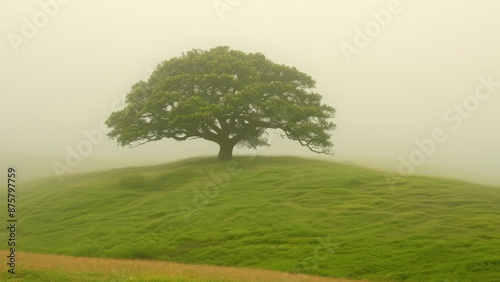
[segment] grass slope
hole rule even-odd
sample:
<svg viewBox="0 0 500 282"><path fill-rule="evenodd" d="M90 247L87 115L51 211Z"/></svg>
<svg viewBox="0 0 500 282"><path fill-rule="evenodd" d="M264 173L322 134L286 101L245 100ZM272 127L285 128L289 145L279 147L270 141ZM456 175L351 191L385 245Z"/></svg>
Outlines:
<svg viewBox="0 0 500 282"><path fill-rule="evenodd" d="M446 179L423 177L394 178L379 171L333 163L289 157L239 157L229 163L204 158L192 159L151 167L129 168L82 175L69 176L61 183L53 179L32 182L18 188L18 249L29 252L110 258L163 260L175 262L256 268L377 281L500 281L500 188L484 186ZM4 227L0 232L0 238L8 238ZM0 206L6 206L4 198Z"/></svg>

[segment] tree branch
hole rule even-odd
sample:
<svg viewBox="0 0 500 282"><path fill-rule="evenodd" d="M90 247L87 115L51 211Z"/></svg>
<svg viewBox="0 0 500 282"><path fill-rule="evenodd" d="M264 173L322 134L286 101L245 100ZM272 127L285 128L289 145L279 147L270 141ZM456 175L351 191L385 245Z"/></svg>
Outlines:
<svg viewBox="0 0 500 282"><path fill-rule="evenodd" d="M290 137L289 133L286 131L284 131L285 134L288 139L298 141L300 145L307 147L310 151L320 154L324 154L333 155L335 154L329 152L326 150L319 151L311 147L310 143L304 140L302 140L298 138L294 138Z"/></svg>

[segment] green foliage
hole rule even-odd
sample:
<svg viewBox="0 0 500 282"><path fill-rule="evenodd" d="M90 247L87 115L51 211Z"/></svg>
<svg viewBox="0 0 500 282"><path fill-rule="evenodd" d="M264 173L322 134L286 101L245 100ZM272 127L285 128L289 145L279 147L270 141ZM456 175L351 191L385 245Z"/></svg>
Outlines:
<svg viewBox="0 0 500 282"><path fill-rule="evenodd" d="M23 251L109 258L143 258L190 263L257 268L378 281L500 281L498 269L500 262L500 188L430 177L407 177L392 187L391 177L378 171L327 162L288 157L235 157L230 170L228 163L204 158L198 158L152 167L130 168L68 177L60 184L57 179L25 183L19 193L19 249ZM140 189L123 186L122 181L132 175L143 176L148 186ZM213 194L213 188L205 194L204 189L218 180L219 192ZM187 207L194 211L187 219L180 207ZM7 228L0 229L0 237L8 238ZM210 195L207 201L200 201L200 194ZM5 197L0 200L0 206L6 206Z"/></svg>
<svg viewBox="0 0 500 282"><path fill-rule="evenodd" d="M335 125L329 120L335 116L335 109L321 103L321 96L311 91L315 85L315 80L293 67L273 63L260 53L246 53L223 46L204 51L200 50L192 50L183 55L160 63L147 82L141 81L133 85L131 92L127 96L127 105L125 109L112 113L105 123L112 129L108 136L116 139L120 145L138 145L167 138L172 138L180 141L196 138L202 138L231 148L236 144L253 148L268 145L265 130L270 128L283 130L283 135L318 153L329 153L332 146L329 131L335 130Z"/></svg>

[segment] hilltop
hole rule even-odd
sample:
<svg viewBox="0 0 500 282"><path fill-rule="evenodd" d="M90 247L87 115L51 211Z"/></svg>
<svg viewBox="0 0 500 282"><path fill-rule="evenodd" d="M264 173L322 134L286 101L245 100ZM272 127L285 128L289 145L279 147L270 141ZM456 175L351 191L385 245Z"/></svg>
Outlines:
<svg viewBox="0 0 500 282"><path fill-rule="evenodd" d="M151 167L135 167L68 176L60 183L56 178L27 182L18 192L18 224L19 250L34 253L122 259L143 259L185 263L252 268L375 281L500 281L500 188L486 186L448 179L415 176L402 178L376 170L336 163L292 157L238 157L228 163L206 158L195 158ZM7 238L6 230L1 230L0 237ZM1 206L7 205L2 198Z"/></svg>

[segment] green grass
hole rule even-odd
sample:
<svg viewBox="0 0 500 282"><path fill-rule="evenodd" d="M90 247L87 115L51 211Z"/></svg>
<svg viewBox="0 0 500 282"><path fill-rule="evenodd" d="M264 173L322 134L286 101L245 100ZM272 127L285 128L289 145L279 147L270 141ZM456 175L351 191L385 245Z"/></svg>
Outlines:
<svg viewBox="0 0 500 282"><path fill-rule="evenodd" d="M202 157L158 166L121 169L66 177L62 183L53 178L28 183L18 188L18 249L29 252L112 258L139 258L189 263L256 268L376 281L500 281L500 188L478 185L455 180L425 177L410 177L393 181L391 176L379 171L334 163L290 157L237 157L230 164ZM4 227L0 232L0 238L8 238ZM0 206L7 206L3 196Z"/></svg>

